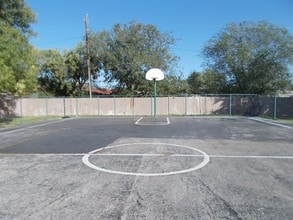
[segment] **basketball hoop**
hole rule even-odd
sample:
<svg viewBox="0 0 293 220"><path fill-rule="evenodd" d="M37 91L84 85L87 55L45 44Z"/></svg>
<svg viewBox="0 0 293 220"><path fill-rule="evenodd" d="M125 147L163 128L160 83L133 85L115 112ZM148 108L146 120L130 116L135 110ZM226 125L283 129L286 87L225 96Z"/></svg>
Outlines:
<svg viewBox="0 0 293 220"><path fill-rule="evenodd" d="M160 69L156 68L153 68L151 69L147 72L145 77L146 79L154 82L154 116L156 119L156 81L159 81L164 79L164 74Z"/></svg>

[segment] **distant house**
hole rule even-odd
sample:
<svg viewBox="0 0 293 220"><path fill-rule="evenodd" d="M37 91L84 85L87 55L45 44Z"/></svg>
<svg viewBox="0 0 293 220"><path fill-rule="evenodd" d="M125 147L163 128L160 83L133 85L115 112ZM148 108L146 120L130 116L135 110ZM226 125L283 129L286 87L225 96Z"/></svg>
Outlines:
<svg viewBox="0 0 293 220"><path fill-rule="evenodd" d="M114 92L112 90L99 88L93 87L92 88L92 95L110 95ZM85 84L82 89L84 91L87 93L89 93L89 89L88 84Z"/></svg>
<svg viewBox="0 0 293 220"><path fill-rule="evenodd" d="M112 90L106 89L92 88L92 94L95 95L110 95L114 92Z"/></svg>

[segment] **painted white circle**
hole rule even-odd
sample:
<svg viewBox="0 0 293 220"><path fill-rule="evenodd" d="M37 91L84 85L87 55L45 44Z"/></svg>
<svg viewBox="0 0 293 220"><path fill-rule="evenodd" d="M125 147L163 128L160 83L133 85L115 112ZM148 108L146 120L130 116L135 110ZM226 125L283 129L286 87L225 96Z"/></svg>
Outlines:
<svg viewBox="0 0 293 220"><path fill-rule="evenodd" d="M163 176L179 174L191 172L202 168L208 164L210 159L209 155L203 151L189 146L173 144L163 143L130 143L126 144L121 144L117 145L109 146L92 151L87 154L84 155L82 159L83 163L89 167L96 170L109 173L116 174L128 175L137 176ZM188 168L190 169L185 169L177 171L161 173L144 173L128 172L113 170L107 169L97 166L93 164L89 161L89 157L99 152L99 151L103 151L108 149L120 147L124 146L139 145L155 145L163 145L172 146L189 149L193 150L200 153L202 155L203 159L201 163L194 167Z"/></svg>

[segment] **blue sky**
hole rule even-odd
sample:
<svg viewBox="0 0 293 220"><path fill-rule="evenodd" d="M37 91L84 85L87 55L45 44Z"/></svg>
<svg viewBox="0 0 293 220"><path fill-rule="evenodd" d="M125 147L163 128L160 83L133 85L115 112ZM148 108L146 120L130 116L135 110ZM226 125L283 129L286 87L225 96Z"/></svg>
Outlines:
<svg viewBox="0 0 293 220"><path fill-rule="evenodd" d="M227 24L232 22L251 21L260 21L265 20L274 24L285 27L293 34L293 0L49 0L45 1L39 0L24 0L27 4L37 15L37 23L32 26L34 31L38 33L37 37L31 40L32 44L37 48L42 49L58 49L62 51L65 49L73 49L77 44L83 40L84 32L84 17L88 13L89 21L89 26L91 30L96 32L106 30L110 30L114 24L119 23L126 24L132 21L155 25L162 32L171 32L171 35L178 39L177 44L172 48L172 52L181 58L178 64L178 70L186 77L193 71L201 71L203 61L199 55L205 43L223 27Z"/></svg>

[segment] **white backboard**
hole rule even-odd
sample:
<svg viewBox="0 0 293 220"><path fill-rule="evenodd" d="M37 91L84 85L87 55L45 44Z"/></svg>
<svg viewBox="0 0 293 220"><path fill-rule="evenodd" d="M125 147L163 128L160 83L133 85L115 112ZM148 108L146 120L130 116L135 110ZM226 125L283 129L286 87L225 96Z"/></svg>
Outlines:
<svg viewBox="0 0 293 220"><path fill-rule="evenodd" d="M153 68L149 70L146 74L145 78L148 80L154 81L152 80L156 79L154 80L159 81L164 79L164 73L159 69L157 68Z"/></svg>

